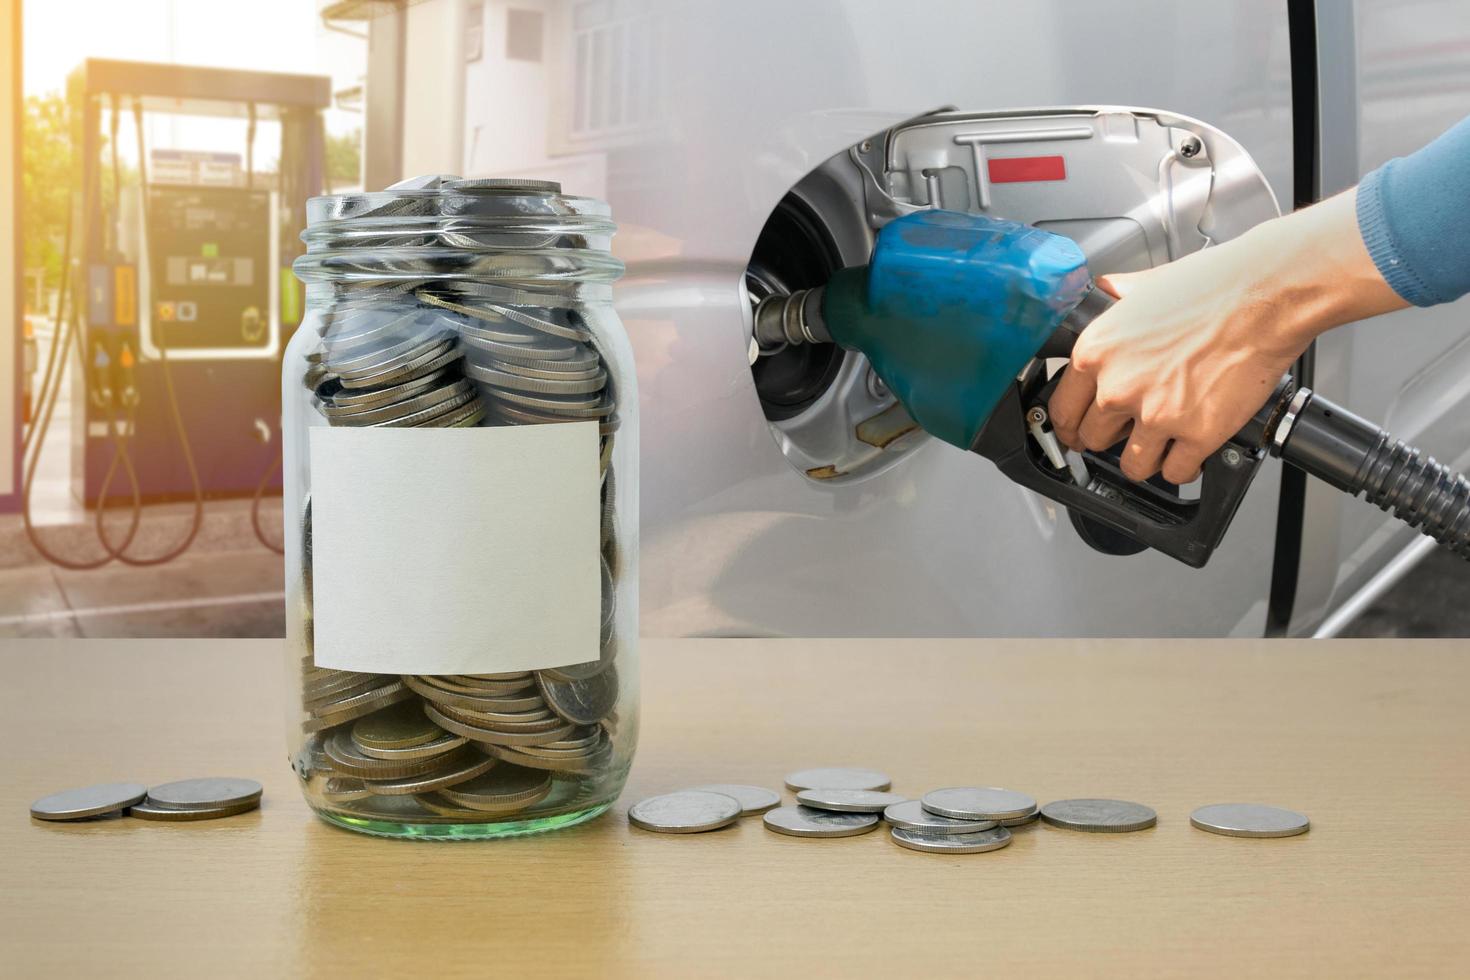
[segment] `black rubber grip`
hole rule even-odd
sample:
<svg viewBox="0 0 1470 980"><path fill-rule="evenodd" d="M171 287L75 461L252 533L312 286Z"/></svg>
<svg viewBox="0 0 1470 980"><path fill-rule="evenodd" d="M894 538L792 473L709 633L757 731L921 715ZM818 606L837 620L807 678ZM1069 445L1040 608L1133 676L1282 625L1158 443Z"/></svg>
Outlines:
<svg viewBox="0 0 1470 980"><path fill-rule="evenodd" d="M1362 493L1367 500L1470 560L1470 480L1400 441L1373 424L1313 393L1298 413L1278 453L1283 460L1354 496Z"/></svg>

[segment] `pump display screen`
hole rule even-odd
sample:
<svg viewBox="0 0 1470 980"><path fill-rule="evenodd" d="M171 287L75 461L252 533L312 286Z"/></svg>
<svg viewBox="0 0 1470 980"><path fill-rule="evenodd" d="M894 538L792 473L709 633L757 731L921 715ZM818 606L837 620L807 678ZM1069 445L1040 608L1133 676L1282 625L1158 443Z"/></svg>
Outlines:
<svg viewBox="0 0 1470 980"><path fill-rule="evenodd" d="M231 188L154 186L148 192L148 234L151 277L151 314L155 343L179 349L266 347L269 343L270 192Z"/></svg>

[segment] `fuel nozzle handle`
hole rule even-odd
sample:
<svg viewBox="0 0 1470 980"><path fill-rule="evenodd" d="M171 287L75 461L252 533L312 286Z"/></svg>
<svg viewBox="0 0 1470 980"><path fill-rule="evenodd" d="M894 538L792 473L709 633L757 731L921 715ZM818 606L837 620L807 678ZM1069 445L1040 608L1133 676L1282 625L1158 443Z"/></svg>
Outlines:
<svg viewBox="0 0 1470 980"><path fill-rule="evenodd" d="M1270 454L1350 495L1364 498L1464 557L1470 559L1470 480L1394 437L1381 428L1306 388L1296 389L1285 381L1242 435L1265 437ZM1095 285L1063 321L1038 354L1042 357L1067 357L1083 329L1117 301Z"/></svg>

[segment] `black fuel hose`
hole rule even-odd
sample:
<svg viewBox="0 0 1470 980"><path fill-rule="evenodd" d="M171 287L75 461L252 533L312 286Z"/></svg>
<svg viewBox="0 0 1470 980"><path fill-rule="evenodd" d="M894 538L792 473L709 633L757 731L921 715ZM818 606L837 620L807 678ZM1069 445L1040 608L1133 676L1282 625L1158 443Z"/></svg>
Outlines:
<svg viewBox="0 0 1470 980"><path fill-rule="evenodd" d="M1470 480L1371 423L1306 388L1297 391L1275 434L1271 451L1284 461L1353 496L1364 495L1365 499L1429 536L1463 558L1470 559Z"/></svg>

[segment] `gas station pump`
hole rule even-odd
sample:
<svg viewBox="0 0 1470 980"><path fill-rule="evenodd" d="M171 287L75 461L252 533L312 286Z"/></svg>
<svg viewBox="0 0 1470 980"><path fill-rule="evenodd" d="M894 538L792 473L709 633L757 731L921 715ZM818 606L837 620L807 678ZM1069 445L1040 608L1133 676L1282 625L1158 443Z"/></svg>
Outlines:
<svg viewBox="0 0 1470 980"><path fill-rule="evenodd" d="M73 176L76 217L71 233L75 292L66 326L74 332L82 372L73 388L72 478L74 495L97 513L97 530L106 555L95 561L72 563L39 546L53 561L90 568L114 558L134 564L155 564L182 552L198 532L204 500L279 492L279 354L301 319L302 295L289 267L300 250L306 200L323 189L325 153L322 113L331 101L327 77L89 59L72 72L69 92L78 162ZM240 119L240 152L195 151L147 145L147 119L162 116ZM194 500L193 532L161 555L140 558L127 553L143 503ZM254 171L256 134L261 122L279 125L279 166L268 179ZM122 503L130 503L134 513L126 536L108 530L102 515ZM119 147L136 148L136 175L125 175L119 165ZM54 367L58 376L67 366L66 343L58 339L64 360ZM52 413L44 408L37 419L43 434Z"/></svg>

